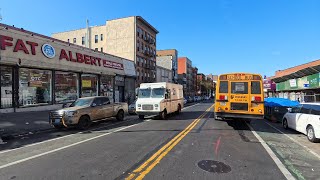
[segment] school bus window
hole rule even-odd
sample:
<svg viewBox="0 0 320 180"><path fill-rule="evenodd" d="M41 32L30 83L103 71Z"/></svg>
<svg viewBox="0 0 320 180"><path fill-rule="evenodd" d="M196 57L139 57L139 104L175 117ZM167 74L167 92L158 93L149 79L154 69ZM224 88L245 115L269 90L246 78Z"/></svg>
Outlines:
<svg viewBox="0 0 320 180"><path fill-rule="evenodd" d="M251 83L251 94L261 94L261 89L260 82L258 81L254 81L252 82Z"/></svg>
<svg viewBox="0 0 320 180"><path fill-rule="evenodd" d="M221 81L220 84L219 89L219 93L228 93L228 81Z"/></svg>
<svg viewBox="0 0 320 180"><path fill-rule="evenodd" d="M231 82L231 93L236 94L248 94L248 82Z"/></svg>

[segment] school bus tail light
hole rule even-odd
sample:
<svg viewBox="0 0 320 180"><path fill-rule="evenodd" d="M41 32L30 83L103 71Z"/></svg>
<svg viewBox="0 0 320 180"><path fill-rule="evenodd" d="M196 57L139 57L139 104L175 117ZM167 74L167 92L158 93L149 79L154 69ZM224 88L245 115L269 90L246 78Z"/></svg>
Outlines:
<svg viewBox="0 0 320 180"><path fill-rule="evenodd" d="M220 95L219 98L219 100L228 100L228 97L225 95Z"/></svg>
<svg viewBox="0 0 320 180"><path fill-rule="evenodd" d="M261 102L262 100L263 99L259 96L253 96L252 99L252 101L257 102Z"/></svg>

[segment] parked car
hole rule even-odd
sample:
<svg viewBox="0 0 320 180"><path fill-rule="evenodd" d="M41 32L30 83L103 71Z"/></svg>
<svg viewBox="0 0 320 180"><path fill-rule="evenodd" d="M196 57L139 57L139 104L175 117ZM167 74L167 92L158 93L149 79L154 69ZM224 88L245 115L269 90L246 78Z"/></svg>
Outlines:
<svg viewBox="0 0 320 180"><path fill-rule="evenodd" d="M128 106L127 103L111 103L108 97L98 96L92 97L80 98L75 101L68 107L58 110L49 112L49 123L54 127L58 129L65 127L67 128L70 127L75 126L81 129L85 129L89 127L91 123L98 120L103 120L112 117L116 117L117 120L122 121L124 117L128 110Z"/></svg>
<svg viewBox="0 0 320 180"><path fill-rule="evenodd" d="M187 97L187 102L189 103L193 102L193 98L190 96Z"/></svg>
<svg viewBox="0 0 320 180"><path fill-rule="evenodd" d="M194 102L197 102L198 100L197 96L194 96L193 99Z"/></svg>
<svg viewBox="0 0 320 180"><path fill-rule="evenodd" d="M187 100L188 99L184 98L184 104L187 104Z"/></svg>
<svg viewBox="0 0 320 180"><path fill-rule="evenodd" d="M320 137L320 103L303 103L293 108L289 108L288 112L285 114L282 120L282 124L285 129L286 129L290 128L300 132L307 135L308 140L312 142L316 142L319 141Z"/></svg>
<svg viewBox="0 0 320 180"><path fill-rule="evenodd" d="M136 100L130 104L128 108L128 113L131 115L135 115L136 113Z"/></svg>

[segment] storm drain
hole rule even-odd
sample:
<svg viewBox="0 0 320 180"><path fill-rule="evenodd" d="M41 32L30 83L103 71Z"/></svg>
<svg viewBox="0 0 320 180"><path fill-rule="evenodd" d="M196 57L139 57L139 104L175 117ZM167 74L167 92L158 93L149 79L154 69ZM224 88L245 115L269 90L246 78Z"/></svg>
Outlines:
<svg viewBox="0 0 320 180"><path fill-rule="evenodd" d="M198 161L198 166L203 170L208 172L217 173L227 173L231 171L231 167L223 163L218 161L208 160L203 160L199 162Z"/></svg>

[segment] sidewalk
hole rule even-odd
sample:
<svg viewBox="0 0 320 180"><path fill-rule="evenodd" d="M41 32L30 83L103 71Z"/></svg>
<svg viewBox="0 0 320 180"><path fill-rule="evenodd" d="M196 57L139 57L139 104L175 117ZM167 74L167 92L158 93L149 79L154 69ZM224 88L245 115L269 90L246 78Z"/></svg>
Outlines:
<svg viewBox="0 0 320 180"><path fill-rule="evenodd" d="M9 138L21 134L32 133L49 129L52 129L48 122L48 117L49 111L36 111L34 112L26 112L6 113L0 114L0 139L2 136L2 139Z"/></svg>
<svg viewBox="0 0 320 180"><path fill-rule="evenodd" d="M54 128L49 125L49 119L48 121L49 113L51 111L36 111L34 112L26 112L6 113L0 114L0 145L2 141L2 140L6 140L11 139L19 135L32 134L36 133L37 132L49 130L54 130ZM135 116L126 116L125 119L138 118Z"/></svg>

